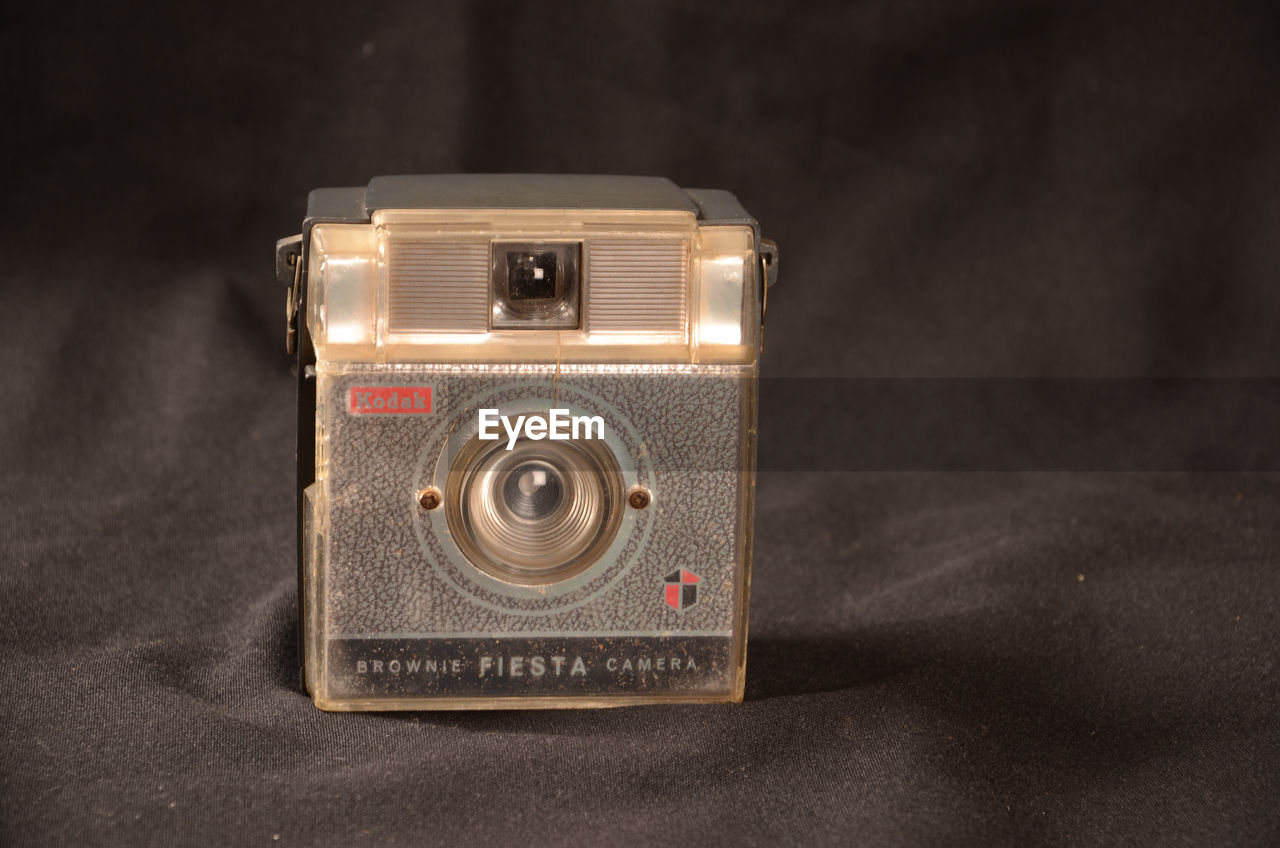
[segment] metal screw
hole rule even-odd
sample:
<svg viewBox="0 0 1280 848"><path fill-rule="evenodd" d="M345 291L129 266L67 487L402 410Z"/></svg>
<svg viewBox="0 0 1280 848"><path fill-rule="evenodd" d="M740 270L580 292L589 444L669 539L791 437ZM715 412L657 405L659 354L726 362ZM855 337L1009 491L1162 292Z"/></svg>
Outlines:
<svg viewBox="0 0 1280 848"><path fill-rule="evenodd" d="M645 509L650 504L651 496L648 490L638 486L629 491L628 502L631 507L637 509Z"/></svg>
<svg viewBox="0 0 1280 848"><path fill-rule="evenodd" d="M426 487L418 494L418 501L422 509L430 511L439 507L442 502L442 496L439 490L434 487Z"/></svg>

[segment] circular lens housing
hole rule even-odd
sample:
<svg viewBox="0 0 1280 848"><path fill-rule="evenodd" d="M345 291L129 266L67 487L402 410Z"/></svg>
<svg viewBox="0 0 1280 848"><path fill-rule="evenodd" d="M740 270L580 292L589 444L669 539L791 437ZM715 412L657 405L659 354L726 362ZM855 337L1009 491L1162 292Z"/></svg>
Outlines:
<svg viewBox="0 0 1280 848"><path fill-rule="evenodd" d="M605 443L595 440L536 441L522 438L508 451L504 440L491 441L472 438L463 448L451 464L445 498L446 514L451 533L467 559L487 574L504 581L527 585L553 584L583 572L605 552L618 532L625 498L622 475L616 459Z"/></svg>

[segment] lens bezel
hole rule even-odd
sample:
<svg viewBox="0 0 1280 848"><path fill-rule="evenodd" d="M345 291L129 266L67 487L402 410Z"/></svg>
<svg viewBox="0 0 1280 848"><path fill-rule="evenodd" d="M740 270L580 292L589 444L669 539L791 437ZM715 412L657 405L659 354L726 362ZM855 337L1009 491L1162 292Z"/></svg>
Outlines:
<svg viewBox="0 0 1280 848"><path fill-rule="evenodd" d="M551 585L573 578L590 568L611 545L622 523L626 494L623 476L616 458L604 442L593 440L556 441L519 439L508 452L505 440L494 441L472 438L456 455L448 473L445 496L446 518L454 541L469 562L489 576L505 582L529 586ZM562 489L559 501L547 516L534 520L520 515L507 504L503 493L510 476L531 462L542 464L557 475Z"/></svg>

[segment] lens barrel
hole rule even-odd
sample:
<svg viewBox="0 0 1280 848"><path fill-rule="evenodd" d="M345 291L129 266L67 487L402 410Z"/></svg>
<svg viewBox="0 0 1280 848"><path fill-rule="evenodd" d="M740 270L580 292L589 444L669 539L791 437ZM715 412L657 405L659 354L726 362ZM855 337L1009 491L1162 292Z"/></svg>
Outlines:
<svg viewBox="0 0 1280 848"><path fill-rule="evenodd" d="M484 572L503 581L528 585L544 585L568 579L589 568L611 544L620 526L625 499L623 479L616 457L600 440L570 440L556 441L520 439L508 450L505 440L492 441L473 438L459 451L450 468L445 498L446 515L453 538L469 561Z"/></svg>

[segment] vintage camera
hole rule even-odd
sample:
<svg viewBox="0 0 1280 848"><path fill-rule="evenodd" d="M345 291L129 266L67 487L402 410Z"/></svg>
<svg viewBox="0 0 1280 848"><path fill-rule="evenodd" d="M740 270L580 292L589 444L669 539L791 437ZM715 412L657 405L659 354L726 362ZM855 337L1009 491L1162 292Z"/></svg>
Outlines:
<svg viewBox="0 0 1280 848"><path fill-rule="evenodd" d="M662 178L446 175L379 177L365 187L312 191L302 232L277 246L277 274L288 287L289 344L299 358L299 570L302 661L306 686L317 706L328 710L611 706L636 703L740 700L743 692L752 529L758 366L766 286L774 274L776 251L731 193L682 189Z"/></svg>

